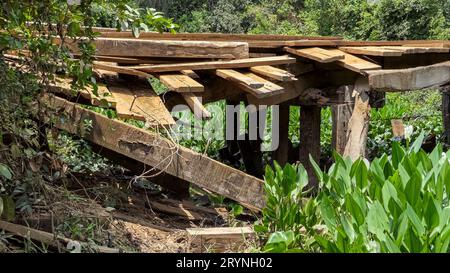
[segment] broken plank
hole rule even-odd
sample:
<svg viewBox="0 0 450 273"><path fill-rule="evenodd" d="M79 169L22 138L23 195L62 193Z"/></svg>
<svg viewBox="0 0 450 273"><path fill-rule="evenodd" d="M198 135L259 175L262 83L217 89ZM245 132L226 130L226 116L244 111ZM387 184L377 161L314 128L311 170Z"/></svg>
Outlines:
<svg viewBox="0 0 450 273"><path fill-rule="evenodd" d="M286 51L290 53L298 56L316 61L322 63L328 63L339 60L344 59L344 54L336 51L332 51L316 47L310 48L299 49L286 47L285 50Z"/></svg>
<svg viewBox="0 0 450 273"><path fill-rule="evenodd" d="M390 92L388 91L403 91L424 89L436 86L444 85L450 81L450 61L445 62L433 65L406 69L383 70L377 71L368 71L369 81L370 87L374 90Z"/></svg>
<svg viewBox="0 0 450 273"><path fill-rule="evenodd" d="M146 164L158 170L162 170L167 173L180 178L201 187L236 201L253 210L261 210L265 205L264 185L263 181L259 179L181 146L156 133L138 128L120 121L111 119L98 113L86 109L60 98L45 94L39 99L50 108L67 114L68 119L56 121L55 127L79 135L89 141L122 154L130 158ZM83 120L91 120L92 128L89 132L82 134L80 128L83 124ZM46 122L50 121L50 117L39 116Z"/></svg>
<svg viewBox="0 0 450 273"><path fill-rule="evenodd" d="M257 81L252 78L245 75L237 71L230 69L219 69L215 71L216 75L226 80L234 82L240 84L246 85L251 88L256 88L256 89L260 88L264 86L264 82Z"/></svg>
<svg viewBox="0 0 450 273"><path fill-rule="evenodd" d="M92 87L87 86L83 89L77 90L73 90L71 84L72 80L67 78L62 78L58 77L55 79L55 83L50 83L48 87L50 92L63 95L69 97L80 96L85 99L91 101L89 102L94 106L116 108L116 101L111 94L106 86L102 84L97 84L97 95L95 95Z"/></svg>
<svg viewBox="0 0 450 273"><path fill-rule="evenodd" d="M365 60L350 54L346 53L343 52L337 49L329 50L338 53L344 53L345 57L343 60L340 60L336 61L337 64L350 70L354 71L358 73L363 73L364 71L371 70L376 70L381 69L381 66Z"/></svg>
<svg viewBox="0 0 450 273"><path fill-rule="evenodd" d="M186 92L202 92L205 90L204 89L203 85L194 80L190 77L182 74L165 74L163 75L159 75L159 79L169 90L181 93Z"/></svg>
<svg viewBox="0 0 450 273"><path fill-rule="evenodd" d="M117 103L116 108L118 117L124 119L131 119L143 121L146 121L149 126L170 126L176 124L170 113L166 108L160 97L156 95L150 86L140 87L133 87L132 89L121 86L110 86L109 89L116 99Z"/></svg>
<svg viewBox="0 0 450 273"><path fill-rule="evenodd" d="M296 59L286 55L282 56L268 57L259 58L239 59L240 60L222 61L198 62L156 65L146 66L147 65L139 66L132 66L127 68L131 69L135 69L146 72L151 73L156 72L170 72L186 70L204 70L227 69L248 68L250 67L266 65L278 65L294 63L296 62Z"/></svg>
<svg viewBox="0 0 450 273"><path fill-rule="evenodd" d="M255 97L260 99L279 95L285 92L285 89L282 87L254 74L249 72L245 72L247 73L242 73L246 76L253 79L253 80L264 83L264 86L260 88L252 88L249 86L241 83L237 83L236 86L237 86L242 90L254 96Z"/></svg>
<svg viewBox="0 0 450 273"><path fill-rule="evenodd" d="M270 66L254 66L256 67L251 67L250 69L253 73L270 78L276 80L284 82L287 81L293 81L297 80L294 75L284 70Z"/></svg>
<svg viewBox="0 0 450 273"><path fill-rule="evenodd" d="M113 38L100 38L93 39L97 55L101 55L123 57L155 57L196 58L231 59L240 59L249 57L249 48L247 43L241 42L220 42L198 41L184 41L162 40L119 39ZM78 42L71 39L66 39L65 44L72 52L79 53ZM55 43L60 43L60 39L54 39Z"/></svg>
<svg viewBox="0 0 450 273"><path fill-rule="evenodd" d="M368 46L366 47L339 47L339 51L340 50L347 53L361 55L376 56L389 57L402 56L404 51L400 50L380 47L371 46L373 47Z"/></svg>
<svg viewBox="0 0 450 273"><path fill-rule="evenodd" d="M179 71L183 74L193 79L200 79L200 77L195 71L191 70L181 70L183 71Z"/></svg>
<svg viewBox="0 0 450 273"><path fill-rule="evenodd" d="M195 94L191 93L181 93L181 94L185 100L191 110L198 119L208 119L212 117L209 111L205 108L200 100Z"/></svg>
<svg viewBox="0 0 450 273"><path fill-rule="evenodd" d="M255 237L254 230L250 227L222 227L218 228L194 228L186 229L188 236L190 251L203 253L204 252L220 252L233 251L231 252L243 251Z"/></svg>

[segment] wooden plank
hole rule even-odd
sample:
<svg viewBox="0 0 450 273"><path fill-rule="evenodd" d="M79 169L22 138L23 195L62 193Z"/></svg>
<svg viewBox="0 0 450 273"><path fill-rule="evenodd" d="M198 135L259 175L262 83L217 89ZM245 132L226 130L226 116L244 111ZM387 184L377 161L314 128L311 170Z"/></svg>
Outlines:
<svg viewBox="0 0 450 273"><path fill-rule="evenodd" d="M270 66L254 66L256 67L251 67L250 70L254 73L276 80L284 82L289 81L293 81L297 80L294 75L284 70Z"/></svg>
<svg viewBox="0 0 450 273"><path fill-rule="evenodd" d="M180 216L190 220L199 221L204 219L204 217L200 214L196 212L188 210L189 209L184 208L182 204L177 205L179 206L174 206L153 201L150 201L150 207L154 210L169 214L174 215Z"/></svg>
<svg viewBox="0 0 450 273"><path fill-rule="evenodd" d="M79 135L89 141L122 154L128 157L185 180L198 186L236 201L253 210L261 210L265 205L264 185L263 181L188 149L178 145L156 133L138 128L120 121L111 119L95 112L88 110L66 100L45 94L40 100L54 110L67 113L68 119L64 120L58 120L55 126L70 133ZM92 120L92 129L86 134L81 134L80 129L84 120Z"/></svg>
<svg viewBox="0 0 450 273"><path fill-rule="evenodd" d="M210 119L212 116L209 112L203 105L199 99L195 94L191 93L181 93L181 94L185 100L189 107L196 117L198 119Z"/></svg>
<svg viewBox="0 0 450 273"><path fill-rule="evenodd" d="M219 42L197 41L184 41L162 40L144 40L136 39L104 38L100 37L92 41L96 48L96 54L101 55L123 57L159 57L192 58L232 59L240 59L249 57L249 48L247 43L243 42ZM74 42L73 40L67 38L65 42L69 49L75 53L79 53L78 45L78 41ZM55 39L55 43L60 43L60 39Z"/></svg>
<svg viewBox="0 0 450 273"><path fill-rule="evenodd" d="M310 48L298 49L286 47L285 50L286 51L292 54L309 59L322 63L328 63L343 59L344 59L344 54L336 51L332 51L316 47Z"/></svg>
<svg viewBox="0 0 450 273"><path fill-rule="evenodd" d="M295 63L296 59L285 55L286 56L267 57L261 58L239 59L241 60L221 61L199 62L188 63L166 64L162 65L140 66L132 66L127 68L134 69L150 73L155 72L170 72L186 70L205 70L226 69L230 69L245 68L257 66L268 65L280 65L284 64Z"/></svg>
<svg viewBox="0 0 450 273"><path fill-rule="evenodd" d="M365 47L339 47L339 51L340 50L347 53L360 55L377 56L389 57L398 56L402 56L404 51L400 50L392 49L380 47L371 46L367 46Z"/></svg>
<svg viewBox="0 0 450 273"><path fill-rule="evenodd" d="M87 100L90 100L90 103L94 106L113 108L115 108L117 103L115 99L104 84L97 84L98 88L97 93L98 96L95 95L92 87L86 86L84 90L79 90L78 93L74 93L74 92L71 88L71 84L72 80L67 78L62 78L58 77L55 79L55 83L50 83L49 86L50 92L62 94L69 97L73 97L77 95L82 97Z"/></svg>
<svg viewBox="0 0 450 273"><path fill-rule="evenodd" d="M383 70L377 71L367 71L369 78L369 84L372 89L380 91L401 91L425 89L430 87L444 85L450 81L450 61L445 62L433 65L406 69Z"/></svg>
<svg viewBox="0 0 450 273"><path fill-rule="evenodd" d="M299 40L295 41L288 41L284 42L286 46L293 47L312 47L327 46L331 47L348 46L404 46L431 45L435 46L450 47L450 41L434 40L412 40L390 41L359 41L337 40Z"/></svg>
<svg viewBox="0 0 450 273"><path fill-rule="evenodd" d="M218 228L194 228L186 229L190 251L203 253L204 252L222 252L229 251L236 252L245 250L249 243L248 242L254 239L255 235L253 229L250 227L222 227Z"/></svg>
<svg viewBox="0 0 450 273"><path fill-rule="evenodd" d="M129 75L137 76L147 78L153 78L155 77L150 74L135 69L131 69L127 67L114 65L100 62L94 61L93 65L94 69L98 69L113 72Z"/></svg>
<svg viewBox="0 0 450 273"><path fill-rule="evenodd" d="M369 70L376 70L381 69L381 66L365 60L357 57L350 54L344 53L345 54L345 59L336 61L336 64L358 73L362 73ZM338 53L343 53L343 52L337 49L329 50Z"/></svg>
<svg viewBox="0 0 450 273"><path fill-rule="evenodd" d="M150 86L142 87L136 87L128 88L121 86L110 86L109 89L117 101L116 109L118 117L122 119L131 119L143 121L146 121L148 125L155 126L170 126L176 123L165 106L160 97L156 95Z"/></svg>
<svg viewBox="0 0 450 273"><path fill-rule="evenodd" d="M204 86L191 78L188 76L181 74L165 74L163 75L159 75L159 79L169 90L181 93L188 92L188 93L195 92L203 92L204 90Z"/></svg>
<svg viewBox="0 0 450 273"><path fill-rule="evenodd" d="M433 53L448 53L450 50L450 48L438 47L431 47L405 46L386 46L382 48L397 50L401 51L405 54L414 54Z"/></svg>
<svg viewBox="0 0 450 273"><path fill-rule="evenodd" d="M264 86L264 82L257 81L237 71L230 69L219 69L215 71L216 75L226 80L245 85L249 87L249 88L256 89L260 88Z"/></svg>
<svg viewBox="0 0 450 273"><path fill-rule="evenodd" d="M181 70L183 71L179 71L183 74L193 79L200 79L200 77L197 73L192 70Z"/></svg>
<svg viewBox="0 0 450 273"><path fill-rule="evenodd" d="M264 86L260 88L252 88L247 85L241 83L237 83L236 86L237 86L244 91L252 95L257 98L263 98L275 96L282 94L285 90L284 88L278 85L264 79L252 73L248 72L242 74L258 82L260 82L264 83Z"/></svg>

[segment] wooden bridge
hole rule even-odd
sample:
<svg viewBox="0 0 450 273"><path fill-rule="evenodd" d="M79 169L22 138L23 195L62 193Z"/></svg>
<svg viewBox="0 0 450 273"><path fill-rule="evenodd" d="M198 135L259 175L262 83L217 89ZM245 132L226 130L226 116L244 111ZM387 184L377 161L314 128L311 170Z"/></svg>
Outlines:
<svg viewBox="0 0 450 273"><path fill-rule="evenodd" d="M203 104L225 99L229 105L237 105L241 102L258 105L280 105L280 145L271 158L282 164L288 162L291 148L288 137L289 106L300 106L300 145L298 157L313 177L308 155L317 160L320 156L321 107L333 107L333 149L354 159L365 155L370 107L381 107L385 92L425 89L433 87L446 89L450 81L450 41L348 41L335 37L313 37L269 35L181 34L142 33L136 40L130 32L117 32L100 28L101 36L94 41L96 48L94 67L99 83L98 97L89 89L73 94L70 89L70 79L58 79L40 100L61 115L56 119L49 117L45 121L55 123L57 127L84 138L91 142L96 150L137 173L160 174L153 181L171 190L183 192L190 183L237 201L252 209L258 210L264 207L264 197L262 175L262 157L259 149L260 141L227 141L227 151L232 155L239 151L247 170L245 173L175 143L164 131L175 122L169 111L177 104L187 104L199 120L212 117ZM144 130L116 119L112 119L84 108L80 103L115 109L119 118L145 121L152 130ZM171 91L163 95L157 95L146 78L156 78ZM443 112L447 132L450 131L449 108L447 104ZM74 55L78 54L76 41L67 41ZM85 130L86 120L92 122L92 130ZM448 105L448 94L444 98ZM317 183L311 177L311 184Z"/></svg>

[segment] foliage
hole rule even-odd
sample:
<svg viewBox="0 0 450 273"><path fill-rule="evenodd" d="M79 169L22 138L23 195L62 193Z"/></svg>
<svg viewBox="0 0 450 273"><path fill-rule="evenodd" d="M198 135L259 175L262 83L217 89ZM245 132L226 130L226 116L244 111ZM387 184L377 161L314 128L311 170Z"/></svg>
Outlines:
<svg viewBox="0 0 450 273"><path fill-rule="evenodd" d="M270 170L266 173L267 208L264 210L261 231L279 232L270 234L265 250L274 252L298 250L328 252L448 252L450 240L450 206L448 197L450 196L450 153L443 153L440 144L432 153L427 154L420 148L424 137L424 133L410 147L404 148L397 142L393 143L392 156L383 155L370 163L361 159L354 162L335 154L335 163L328 172L323 172L314 162L316 175L320 182L319 194L306 204L299 198L299 189L303 189L305 182L300 182L300 177L307 182L307 175L303 170L295 175L295 167L286 166L286 174L279 168L274 172ZM309 214L314 221L308 222L302 216L311 202L315 204ZM320 231L312 227L325 223L327 229ZM305 228L302 234L301 227Z"/></svg>

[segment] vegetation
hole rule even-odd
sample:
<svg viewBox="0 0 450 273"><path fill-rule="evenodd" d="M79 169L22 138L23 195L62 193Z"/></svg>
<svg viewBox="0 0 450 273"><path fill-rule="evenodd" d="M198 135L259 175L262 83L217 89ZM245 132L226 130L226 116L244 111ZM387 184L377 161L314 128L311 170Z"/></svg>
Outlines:
<svg viewBox="0 0 450 273"><path fill-rule="evenodd" d="M264 250L270 252L308 251L315 252L338 252L342 253L355 252L444 252L449 252L450 234L449 222L450 218L450 153L444 153L440 145L429 154L420 149L424 135L423 133L414 144L407 148L402 147L397 141L393 143L391 156L384 155L369 162L362 159L353 162L334 154L335 163L328 172L324 172L316 164L315 171L320 183L319 194L315 197L306 197L304 190L308 181L308 176L301 165L297 166L286 165L283 170L280 166L275 166L275 171L268 167L265 175L267 199L267 206L264 210L262 224L257 230L271 233Z"/></svg>

